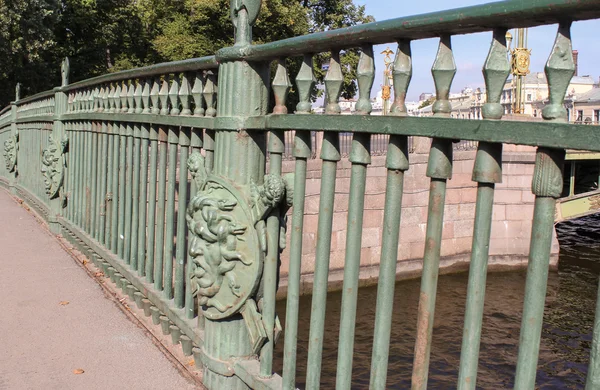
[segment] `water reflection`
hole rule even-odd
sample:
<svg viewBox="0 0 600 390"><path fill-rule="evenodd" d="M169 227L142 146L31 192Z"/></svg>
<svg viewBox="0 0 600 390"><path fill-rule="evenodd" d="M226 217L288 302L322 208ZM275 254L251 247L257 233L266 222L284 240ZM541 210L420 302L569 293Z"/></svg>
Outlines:
<svg viewBox="0 0 600 390"><path fill-rule="evenodd" d="M600 259L600 215L562 224L558 228L561 245L559 272L550 274L537 378L537 384L539 389L584 388L591 342ZM486 389L513 388L525 279L525 272L488 274L486 299L477 387ZM467 280L467 274L441 276L439 281L428 388L453 388L457 384ZM419 280L400 282L396 286L387 389L410 389L413 350L415 341ZM356 330L352 389L368 389L377 288L372 287L360 289ZM328 296L322 371L322 389L334 389L335 379L341 298L340 293L333 293ZM297 386L303 389L306 370L311 297L303 297L300 302L301 320L298 339ZM276 354L275 370L281 373L283 361L283 343L278 344ZM278 310L283 322L285 318L285 302L279 302Z"/></svg>

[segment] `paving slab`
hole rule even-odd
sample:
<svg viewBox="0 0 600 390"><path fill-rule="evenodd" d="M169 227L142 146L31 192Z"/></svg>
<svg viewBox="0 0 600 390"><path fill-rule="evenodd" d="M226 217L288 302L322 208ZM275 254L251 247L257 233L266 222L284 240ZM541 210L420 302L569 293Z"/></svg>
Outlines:
<svg viewBox="0 0 600 390"><path fill-rule="evenodd" d="M85 272L40 223L5 191L0 188L0 389L193 389L197 387L153 342L140 327L129 319L105 293L103 289Z"/></svg>

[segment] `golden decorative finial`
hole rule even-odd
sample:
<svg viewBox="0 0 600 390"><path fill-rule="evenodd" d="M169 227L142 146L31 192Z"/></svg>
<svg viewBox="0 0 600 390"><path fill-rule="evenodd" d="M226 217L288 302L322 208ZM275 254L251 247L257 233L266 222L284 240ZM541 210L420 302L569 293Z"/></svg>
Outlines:
<svg viewBox="0 0 600 390"><path fill-rule="evenodd" d="M384 74L384 82L382 86L383 113L385 116L388 112L388 103L391 98L391 89L390 80L392 77L392 69L391 69L393 61L391 56L395 53L388 47L387 49L380 53L385 55L384 60L385 67Z"/></svg>
<svg viewBox="0 0 600 390"><path fill-rule="evenodd" d="M388 47L387 49L380 53L385 55L384 59L384 63L386 68L386 73L388 76L392 73L389 73L390 68L393 61L391 56L395 53Z"/></svg>

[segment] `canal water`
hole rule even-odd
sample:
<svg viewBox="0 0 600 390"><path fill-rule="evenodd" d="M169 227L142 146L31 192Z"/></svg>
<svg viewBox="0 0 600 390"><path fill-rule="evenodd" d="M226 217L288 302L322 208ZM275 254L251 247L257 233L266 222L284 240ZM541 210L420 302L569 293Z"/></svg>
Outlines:
<svg viewBox="0 0 600 390"><path fill-rule="evenodd" d="M558 272L552 272L549 277L544 322L537 377L537 384L539 389L575 389L584 387L591 344L598 279L600 271L600 216L596 215L560 224L557 228L561 248ZM522 272L492 273L488 275L477 387L485 389L513 388L526 274ZM428 387L434 389L456 388L460 355L467 277L466 273L439 277ZM387 384L389 389L410 389L420 280L397 282L395 293L392 336ZM352 389L368 389L377 291L376 286L359 290L358 314L354 352ZM341 298L340 293L331 293L328 298L323 357L321 389L335 388L335 379ZM311 296L301 298L298 344L298 369L297 386L303 390L306 370ZM281 374L283 361L283 341L277 345L275 370ZM284 324L285 302L279 302L278 312Z"/></svg>

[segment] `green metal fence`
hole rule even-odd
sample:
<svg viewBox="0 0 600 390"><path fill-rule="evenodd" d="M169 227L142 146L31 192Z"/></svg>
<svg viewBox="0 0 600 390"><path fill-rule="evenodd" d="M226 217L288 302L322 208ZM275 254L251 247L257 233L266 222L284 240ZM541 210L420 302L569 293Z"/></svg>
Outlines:
<svg viewBox="0 0 600 390"><path fill-rule="evenodd" d="M404 174L409 168L408 137L419 136L432 138L427 174L431 182L412 384L413 389L427 388L447 179L452 178L452 142L478 142L473 180L479 184L458 388L475 389L495 185L502 181L502 147L504 143L538 146L532 188L536 198L515 388L534 389L556 201L562 190L562 167L566 148L600 151L600 135L594 127L568 124L563 99L574 70L570 33L571 21L600 18L600 0L515 0L374 23L252 46L251 28L259 14L260 0L232 0L236 44L209 57L145 67L68 84L68 60L63 65L62 87L17 101L0 112L0 133L5 163L0 169L0 181L37 209L55 233L61 233L97 264L149 316L204 369L204 382L209 389L291 389L295 387L297 335L300 322L299 301L307 160L313 158L313 141L318 138L322 171L306 388L317 389L320 384L336 171L343 154L339 139L348 140L351 178L344 273L336 389L351 389L351 381L366 174L373 154L386 154L387 185L370 388L386 389ZM551 98L543 112L544 122L503 122L500 96L509 71L505 34L507 29L558 23L558 33L546 67ZM488 94L481 121L450 119L449 91L456 69L451 43L453 35L491 31L493 36L487 61L482 65ZM432 70L437 97L432 118L407 117L404 98L412 75L411 40L440 37L440 44ZM371 116L370 98L375 74L372 44L399 42L393 69L395 99L389 116ZM274 310L280 257L290 214L291 240L282 374L273 374L273 349L283 328ZM339 51L361 47L358 75L359 96L356 115L341 115L338 103L343 77ZM310 91L314 88L313 55L329 51L331 59L325 81L326 115L310 115ZM587 388L600 388L600 321L596 321ZM284 59L301 55L304 59L298 75L288 75ZM286 97L293 84L301 97L294 113L287 113ZM281 175L283 157L295 159L294 175ZM293 130L293 146L286 149L285 133ZM274 93L276 105L269 113L269 94ZM269 77L272 60L277 62L275 76Z"/></svg>

